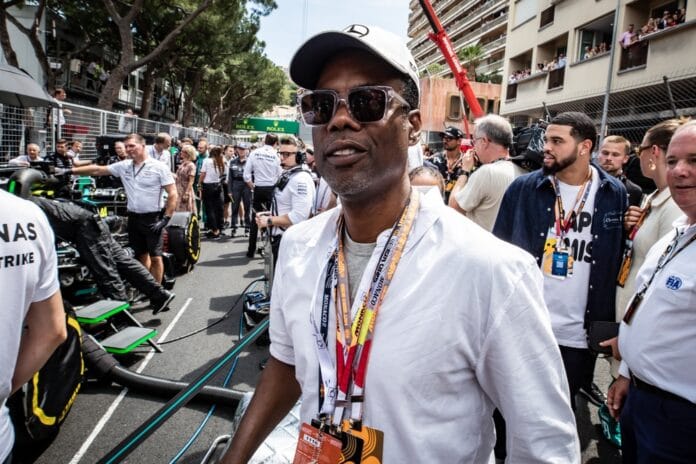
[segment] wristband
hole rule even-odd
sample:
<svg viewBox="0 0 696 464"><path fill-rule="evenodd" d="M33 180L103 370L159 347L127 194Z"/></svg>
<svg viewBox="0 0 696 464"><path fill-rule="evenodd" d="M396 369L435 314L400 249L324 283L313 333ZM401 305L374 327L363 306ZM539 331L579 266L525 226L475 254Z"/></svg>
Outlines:
<svg viewBox="0 0 696 464"><path fill-rule="evenodd" d="M273 225L272 217L270 215L267 219L266 223L268 227L272 227Z"/></svg>

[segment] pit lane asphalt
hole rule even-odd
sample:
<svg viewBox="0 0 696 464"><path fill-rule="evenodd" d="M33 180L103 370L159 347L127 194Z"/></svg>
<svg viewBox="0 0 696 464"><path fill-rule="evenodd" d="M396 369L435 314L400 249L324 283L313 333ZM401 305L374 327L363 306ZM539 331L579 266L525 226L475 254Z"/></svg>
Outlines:
<svg viewBox="0 0 696 464"><path fill-rule="evenodd" d="M199 262L191 273L178 277L174 289L176 294L169 311L153 316L150 309L133 310L134 316L146 326L157 328L159 338L190 297L190 302L166 338L172 339L218 320L232 305L247 285L263 275L263 260L259 258L249 259L245 257L247 238L239 237L214 241L203 239ZM123 389L116 384L104 385L89 382L83 386L57 438L36 462L48 464L65 463L93 463L97 461L159 409L166 400L140 393L129 391L100 430L97 425ZM190 381L196 378L238 340L241 301L226 320L203 332L181 341L163 345L164 353L155 353L142 373L175 380ZM187 441L207 414L209 406L194 402L177 412L134 451L126 460L132 463L167 463ZM218 406L213 416L195 443L178 462L185 463L196 463L200 461L215 437L231 432L231 425L234 412L228 407ZM231 388L247 391L253 389L260 373L258 363L267 357L267 348L258 347L252 343L241 356L231 382ZM135 371L145 358L150 346L145 344L139 355L122 358L122 365ZM97 430L96 438L81 457L76 455L87 438ZM221 385L228 370L224 369L208 385Z"/></svg>
<svg viewBox="0 0 696 464"><path fill-rule="evenodd" d="M149 309L133 310L134 314L144 325L157 328L161 336L190 297L190 303L167 337L172 339L214 322L226 312L248 284L263 275L263 260L245 258L247 238L237 237L217 241L203 240L201 257L193 272L178 277L174 290L177 295L169 311L153 316ZM86 383L83 387L57 438L35 462L42 464L69 463L95 463L160 408L166 400L129 390L101 429L97 426L123 389L114 383L109 385ZM175 380L192 381L238 340L241 302L226 320L212 328L187 339L163 346L164 353L155 353L142 373ZM136 449L125 462L150 464L167 463L187 441L208 412L209 406L194 402L181 409ZM577 418L584 464L617 464L621 462L618 450L601 437L601 428L597 415L597 408L578 396ZM228 407L219 406L196 442L178 462L183 463L199 463L209 446L216 437L230 432L234 412ZM253 389L260 374L258 363L267 357L267 349L251 345L240 357L238 365L231 382L233 388L246 391ZM608 362L598 359L595 380L605 392L610 380ZM121 359L123 365L135 371L144 360L148 349L143 349L141 354ZM228 369L224 370L208 384L221 385ZM78 453L90 434L97 434L90 446Z"/></svg>

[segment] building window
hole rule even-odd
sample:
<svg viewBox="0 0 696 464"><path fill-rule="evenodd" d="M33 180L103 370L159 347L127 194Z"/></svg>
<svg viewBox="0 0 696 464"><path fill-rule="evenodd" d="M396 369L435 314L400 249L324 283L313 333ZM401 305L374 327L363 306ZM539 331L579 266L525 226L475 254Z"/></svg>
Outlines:
<svg viewBox="0 0 696 464"><path fill-rule="evenodd" d="M583 26L577 30L578 38L578 46L577 50L576 61L581 61L610 51L612 43L612 37L614 18L614 12L589 23Z"/></svg>
<svg viewBox="0 0 696 464"><path fill-rule="evenodd" d="M447 119L454 120L458 120L462 119L461 106L461 97L458 95L449 95L447 101Z"/></svg>
<svg viewBox="0 0 696 464"><path fill-rule="evenodd" d="M515 11L514 15L513 28L523 23L532 18L536 15L537 9L538 0L518 0L515 4Z"/></svg>
<svg viewBox="0 0 696 464"><path fill-rule="evenodd" d="M554 21L555 6L552 5L552 6L542 11L540 17L540 28L542 28L549 25L553 23Z"/></svg>

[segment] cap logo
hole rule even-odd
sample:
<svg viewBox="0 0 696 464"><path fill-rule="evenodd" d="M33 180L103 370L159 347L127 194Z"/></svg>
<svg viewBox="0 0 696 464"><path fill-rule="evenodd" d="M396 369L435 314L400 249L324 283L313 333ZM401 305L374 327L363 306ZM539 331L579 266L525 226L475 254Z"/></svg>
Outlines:
<svg viewBox="0 0 696 464"><path fill-rule="evenodd" d="M348 33L356 36L359 38L361 38L369 34L369 28L366 26L358 24L354 24L352 25L347 27L343 32Z"/></svg>

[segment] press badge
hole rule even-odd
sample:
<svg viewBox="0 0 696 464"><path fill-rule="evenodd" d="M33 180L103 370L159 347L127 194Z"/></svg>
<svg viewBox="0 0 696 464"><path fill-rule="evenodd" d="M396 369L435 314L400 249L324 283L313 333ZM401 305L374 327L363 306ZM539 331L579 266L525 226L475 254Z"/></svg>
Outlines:
<svg viewBox="0 0 696 464"><path fill-rule="evenodd" d="M554 251L552 256L551 277L564 278L568 277L569 257L569 253L562 251Z"/></svg>
<svg viewBox="0 0 696 464"><path fill-rule="evenodd" d="M341 455L342 441L334 436L315 427L303 422L300 432L296 451L293 464L337 464L342 462Z"/></svg>
<svg viewBox="0 0 696 464"><path fill-rule="evenodd" d="M369 427L363 425L360 429L353 428L348 420L343 420L343 430L341 438L343 446L341 452L341 463L359 463L363 462L373 464L381 464L382 460L384 435L382 431Z"/></svg>

